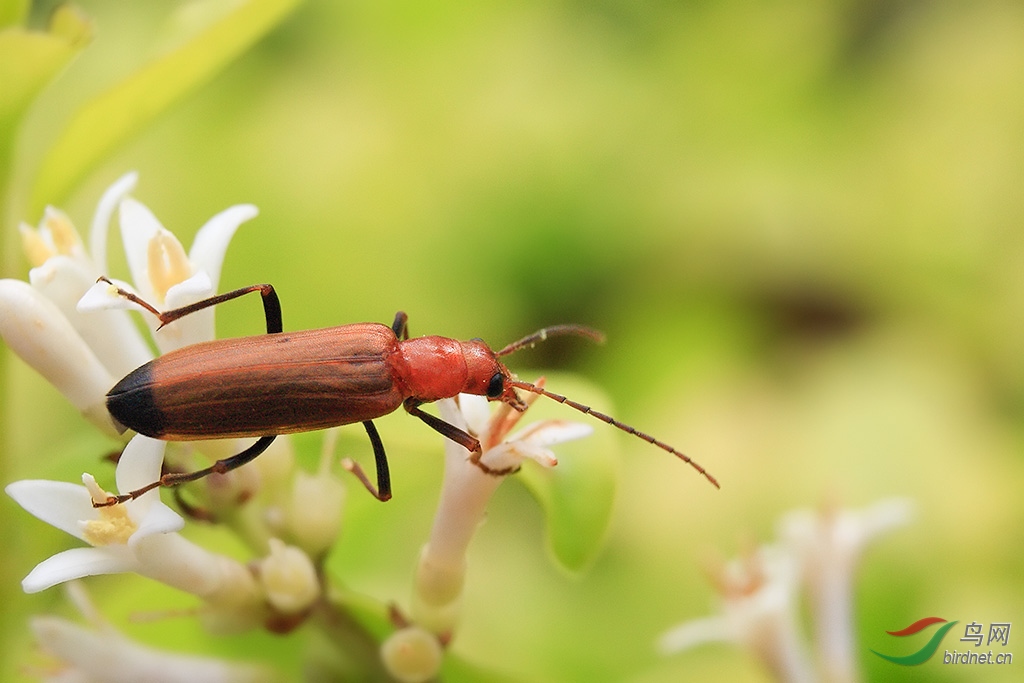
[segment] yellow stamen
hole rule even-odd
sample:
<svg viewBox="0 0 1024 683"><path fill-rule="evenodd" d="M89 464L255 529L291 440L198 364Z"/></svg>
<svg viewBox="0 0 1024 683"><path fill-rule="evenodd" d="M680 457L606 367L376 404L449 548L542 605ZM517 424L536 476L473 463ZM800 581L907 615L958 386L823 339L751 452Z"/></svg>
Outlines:
<svg viewBox="0 0 1024 683"><path fill-rule="evenodd" d="M137 531L138 527L130 518L125 505L114 505L100 508L96 508L100 518L82 522L84 540L94 546L125 545L130 537ZM83 482L94 502L105 502L110 495L99 486L91 475L83 474Z"/></svg>
<svg viewBox="0 0 1024 683"><path fill-rule="evenodd" d="M23 223L19 225L22 241L22 248L32 268L41 266L50 258L55 255L55 251L47 241L35 230L26 224Z"/></svg>
<svg viewBox="0 0 1024 683"><path fill-rule="evenodd" d="M68 216L61 210L48 206L44 211L43 223L49 229L54 247L59 254L70 255L74 253L81 243L79 236Z"/></svg>
<svg viewBox="0 0 1024 683"><path fill-rule="evenodd" d="M163 300L168 290L173 286L189 278L193 274L186 252L181 244L173 234L165 230L160 230L150 241L148 245L148 267L150 283L155 293Z"/></svg>

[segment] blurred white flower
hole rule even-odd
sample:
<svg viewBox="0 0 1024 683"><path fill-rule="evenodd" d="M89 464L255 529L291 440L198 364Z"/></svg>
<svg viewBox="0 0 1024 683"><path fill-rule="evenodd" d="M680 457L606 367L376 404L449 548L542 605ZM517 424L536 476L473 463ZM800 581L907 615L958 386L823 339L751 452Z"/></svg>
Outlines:
<svg viewBox="0 0 1024 683"><path fill-rule="evenodd" d="M666 632L659 641L659 648L665 655L710 642L730 642L742 645L754 655L781 681L799 682L816 680L798 626L797 596L799 587L798 568L790 555L777 547L765 546L711 571L711 578L719 593L719 614L683 623Z"/></svg>
<svg viewBox="0 0 1024 683"><path fill-rule="evenodd" d="M813 615L814 641L823 680L839 683L859 680L857 661L854 615L854 582L861 555L871 541L890 530L906 524L912 516L913 506L908 499L894 498L880 501L862 510L842 509L834 505L825 505L820 511L805 510L793 511L782 517L778 526L778 535L800 564Z"/></svg>
<svg viewBox="0 0 1024 683"><path fill-rule="evenodd" d="M139 644L127 638L101 617L79 584L69 584L69 595L90 623L89 628L58 617L40 616L31 619L30 628L39 646L55 661L54 670L47 673L42 679L51 683L134 683L141 681L156 683L255 683L274 680L270 672L257 666L232 663L211 658L169 653Z"/></svg>
<svg viewBox="0 0 1024 683"><path fill-rule="evenodd" d="M658 644L665 654L713 641L727 641L743 645L763 662L779 681L825 680L834 683L850 683L859 679L855 641L853 594L857 562L867 544L877 536L910 520L912 503L904 499L886 499L857 512L827 505L819 512L800 510L783 515L778 526L779 543L760 548L710 573L722 601L718 615L686 622L665 633ZM812 665L798 623L800 589L805 589L810 598L817 666Z"/></svg>
<svg viewBox="0 0 1024 683"><path fill-rule="evenodd" d="M465 448L446 439L445 444L445 471L440 500L429 539L422 551L415 580L413 615L415 621L436 634L449 634L457 622L469 543L484 516L487 503L505 476L487 473L472 463ZM533 423L516 433L509 433L523 415L501 402L493 413L484 397L462 394L457 400L445 399L436 403L443 420L479 438L482 448L481 463L493 472L514 472L526 458L546 467L554 467L558 461L548 447L589 435L593 431L589 425L559 420L549 420ZM528 404L537 398L533 395L527 399Z"/></svg>

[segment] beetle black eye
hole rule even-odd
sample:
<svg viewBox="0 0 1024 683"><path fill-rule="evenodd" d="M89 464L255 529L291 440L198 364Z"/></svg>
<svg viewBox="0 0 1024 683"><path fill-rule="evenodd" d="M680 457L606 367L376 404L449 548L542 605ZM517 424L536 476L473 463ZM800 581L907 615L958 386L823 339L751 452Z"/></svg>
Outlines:
<svg viewBox="0 0 1024 683"><path fill-rule="evenodd" d="M500 397L504 391L504 377L500 372L494 374L490 380L487 389L487 397L493 399Z"/></svg>

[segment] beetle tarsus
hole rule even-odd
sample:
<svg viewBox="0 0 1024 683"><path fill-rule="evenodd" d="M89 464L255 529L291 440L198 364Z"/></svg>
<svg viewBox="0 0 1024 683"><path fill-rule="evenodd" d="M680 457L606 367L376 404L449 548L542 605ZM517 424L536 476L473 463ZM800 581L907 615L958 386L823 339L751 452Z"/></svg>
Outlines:
<svg viewBox="0 0 1024 683"><path fill-rule="evenodd" d="M362 484L373 497L382 502L386 502L391 499L392 495L390 491L382 492L378 490L369 479L359 464L349 458L344 458L341 463L343 467L357 477Z"/></svg>
<svg viewBox="0 0 1024 683"><path fill-rule="evenodd" d="M503 477L517 472L522 468L519 466L513 466L498 469L487 466L481 461L482 452L476 451L471 454L469 461L487 475L498 477Z"/></svg>
<svg viewBox="0 0 1024 683"><path fill-rule="evenodd" d="M137 295L114 284L110 279L105 276L100 276L97 281L106 283L115 289L117 295L142 307L160 319L162 317L160 311Z"/></svg>

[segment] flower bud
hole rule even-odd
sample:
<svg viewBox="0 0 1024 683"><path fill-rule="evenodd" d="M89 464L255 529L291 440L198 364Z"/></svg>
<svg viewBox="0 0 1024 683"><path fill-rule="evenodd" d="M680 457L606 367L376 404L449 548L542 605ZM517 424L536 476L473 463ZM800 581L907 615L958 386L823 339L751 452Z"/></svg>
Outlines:
<svg viewBox="0 0 1024 683"><path fill-rule="evenodd" d="M288 531L295 544L304 550L311 557L320 558L333 546L340 530L345 493L344 485L333 475L328 472L320 472L312 475L299 470L294 477L291 499L287 516Z"/></svg>
<svg viewBox="0 0 1024 683"><path fill-rule="evenodd" d="M286 544L278 539L270 539L270 554L260 562L259 579L269 604L276 610L285 614L294 614L304 611L314 603L320 595L321 587L312 560L300 549Z"/></svg>
<svg viewBox="0 0 1024 683"><path fill-rule="evenodd" d="M409 626L395 632L381 645L381 656L386 669L395 678L404 683L421 683L437 676L443 660L443 651L440 643L434 635L419 626Z"/></svg>

